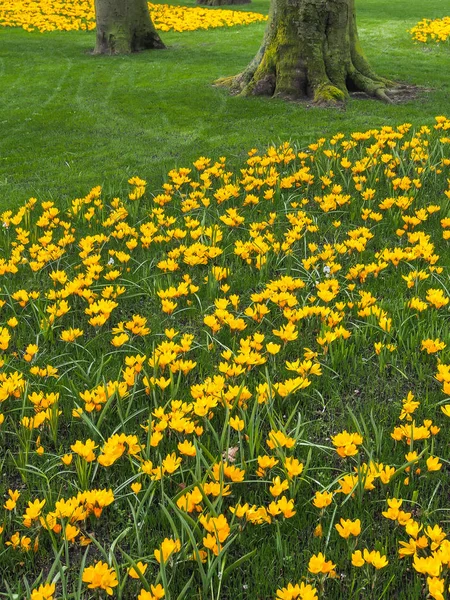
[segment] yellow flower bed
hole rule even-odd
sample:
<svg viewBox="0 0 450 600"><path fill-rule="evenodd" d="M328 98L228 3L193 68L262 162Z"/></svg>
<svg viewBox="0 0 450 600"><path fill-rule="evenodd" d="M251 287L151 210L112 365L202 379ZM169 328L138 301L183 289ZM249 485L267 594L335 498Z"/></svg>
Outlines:
<svg viewBox="0 0 450 600"><path fill-rule="evenodd" d="M409 124L323 138L300 151L287 142L262 153L250 149L246 163L231 169L224 158L199 157L190 167L171 169L162 188L151 194L146 180L133 176L127 198L108 198L99 187L63 206L34 198L0 214L0 442L3 454L0 512L0 567L11 585L36 581L31 600L63 598L58 576L45 581L35 573L54 559L69 597L92 597L88 590L142 600L175 597L192 583L192 598L209 598L212 587L229 598L230 566L235 560L249 569L247 560L271 544L278 575L269 581L271 595L279 600L333 598L339 584L339 597L394 598L399 585L410 599L419 591L441 599L450 565L448 512L450 399L449 272L450 212L450 120L440 115L433 125L414 130ZM295 563L295 583L283 570L288 561ZM249 577L247 598L262 597ZM345 384L356 373L358 390ZM356 585L371 592L352 596ZM350 388L351 399L338 395ZM263 566L265 554L253 561Z"/></svg>
<svg viewBox="0 0 450 600"><path fill-rule="evenodd" d="M156 28L161 31L175 31L179 32L222 27L230 27L238 25L246 25L257 22L266 21L267 17L258 13L220 9L213 10L199 7L187 7L156 4L149 4L151 15Z"/></svg>
<svg viewBox="0 0 450 600"><path fill-rule="evenodd" d="M440 42L446 42L450 37L450 17L445 17L432 20L428 19L424 19L409 31L415 41L426 43L431 41L439 43Z"/></svg>
<svg viewBox="0 0 450 600"><path fill-rule="evenodd" d="M53 31L95 30L95 16L93 0L67 0L63 2L54 0L4 0L0 6L0 26L11 27L21 27L27 31L48 32ZM220 9L214 10L198 7L188 7L149 3L149 9L156 28L161 31L175 31L180 32L248 24L267 20L267 17L258 13Z"/></svg>

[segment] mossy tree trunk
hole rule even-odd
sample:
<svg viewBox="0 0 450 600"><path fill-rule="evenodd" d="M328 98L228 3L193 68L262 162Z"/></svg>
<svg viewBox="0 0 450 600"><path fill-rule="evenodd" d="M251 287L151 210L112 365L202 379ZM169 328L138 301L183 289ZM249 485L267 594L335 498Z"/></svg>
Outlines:
<svg viewBox="0 0 450 600"><path fill-rule="evenodd" d="M160 48L165 47L154 26L150 16L146 0L95 0L96 28L96 46L93 54L118 54L136 52L147 49Z"/></svg>
<svg viewBox="0 0 450 600"><path fill-rule="evenodd" d="M211 6L218 6L239 5L251 3L251 0L196 0L196 4L198 5Z"/></svg>
<svg viewBox="0 0 450 600"><path fill-rule="evenodd" d="M269 17L262 45L252 61L243 72L235 76L219 80L216 84L227 86L236 94L276 96L294 100L311 96L316 102L337 102L347 99L349 91L361 91L389 102L388 95L393 84L373 71L364 55L359 41L356 24L354 0L272 0Z"/></svg>

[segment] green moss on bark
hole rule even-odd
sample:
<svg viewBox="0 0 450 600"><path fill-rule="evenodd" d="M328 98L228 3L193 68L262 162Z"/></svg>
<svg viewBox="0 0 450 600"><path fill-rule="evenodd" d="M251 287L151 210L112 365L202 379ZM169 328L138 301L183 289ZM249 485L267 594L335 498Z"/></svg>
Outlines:
<svg viewBox="0 0 450 600"><path fill-rule="evenodd" d="M336 103L344 101L349 94L343 91L335 86L326 84L323 85L316 88L314 94L314 102L318 104L325 104Z"/></svg>

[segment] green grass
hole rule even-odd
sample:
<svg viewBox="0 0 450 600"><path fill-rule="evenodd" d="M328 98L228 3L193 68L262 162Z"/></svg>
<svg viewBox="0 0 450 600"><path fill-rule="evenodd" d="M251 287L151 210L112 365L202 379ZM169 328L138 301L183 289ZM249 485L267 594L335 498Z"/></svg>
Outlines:
<svg viewBox="0 0 450 600"><path fill-rule="evenodd" d="M108 192L120 194L129 176L139 174L155 188L159 187L166 172L175 165L187 165L200 155L227 156L237 164L251 147L265 148L271 141L294 140L302 146L323 135L405 122L422 123L448 110L449 81L448 72L449 49L415 46L406 30L421 18L442 16L442 1L432 0L425 7L421 1L366 0L358 2L357 10L361 41L373 67L387 77L428 88L418 98L401 105L388 106L373 100L351 100L345 109L312 109L305 105L261 98L230 97L225 90L212 87L214 79L240 72L254 55L262 38L265 24L199 32L162 35L168 50L123 57L93 57L89 53L94 44L94 33L78 32L43 34L0 28L1 59L0 126L0 209L15 205L31 196L61 200L83 195L94 185L102 184ZM244 9L268 12L268 0L258 0Z"/></svg>

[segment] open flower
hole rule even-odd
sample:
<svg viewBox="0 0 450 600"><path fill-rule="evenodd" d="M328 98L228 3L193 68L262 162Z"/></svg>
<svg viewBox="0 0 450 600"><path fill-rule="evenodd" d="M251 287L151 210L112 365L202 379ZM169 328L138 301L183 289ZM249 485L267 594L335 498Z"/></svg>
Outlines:
<svg viewBox="0 0 450 600"><path fill-rule="evenodd" d="M346 519L341 518L340 523L335 525L335 527L342 538L347 539L351 536L358 536L361 531L361 523L359 518L353 521L349 519L345 520Z"/></svg>
<svg viewBox="0 0 450 600"><path fill-rule="evenodd" d="M88 588L93 589L104 589L108 595L113 595L113 588L118 585L117 576L115 570L109 567L107 563L100 561L94 565L85 568L82 575L82 581L88 584Z"/></svg>
<svg viewBox="0 0 450 600"><path fill-rule="evenodd" d="M310 559L308 565L308 569L311 573L316 574L320 573L325 574L329 573L335 569L336 565L331 562L333 561L327 561L324 555L320 551L317 555L313 555Z"/></svg>
<svg viewBox="0 0 450 600"><path fill-rule="evenodd" d="M56 587L54 583L48 583L46 584L42 584L36 589L31 592L30 600L53 600L53 595L55 592L55 587Z"/></svg>
<svg viewBox="0 0 450 600"><path fill-rule="evenodd" d="M169 538L165 538L162 543L159 549L154 550L154 555L159 564L161 560L165 562L175 553L179 552L181 549L181 544L180 540L174 540Z"/></svg>

